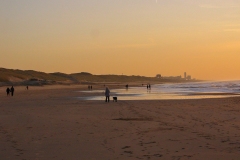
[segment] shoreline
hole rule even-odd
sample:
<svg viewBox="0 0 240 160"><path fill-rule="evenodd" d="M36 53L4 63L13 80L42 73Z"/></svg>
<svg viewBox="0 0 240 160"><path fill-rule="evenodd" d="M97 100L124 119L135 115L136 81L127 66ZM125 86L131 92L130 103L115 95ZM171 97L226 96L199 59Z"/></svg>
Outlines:
<svg viewBox="0 0 240 160"><path fill-rule="evenodd" d="M62 87L64 86L30 87L28 91L23 87L16 87L16 94L12 97L7 97L4 88L0 88L0 137L1 141L0 152L1 158L6 159L39 159L44 160L73 159L81 159L85 160L94 159L187 159L216 159L220 160L231 159L236 160L240 158L240 135L239 137L240 126L239 109L240 97L208 99L180 100L141 100L112 102L79 100L74 98L76 96L87 96L87 93L77 93L79 89L84 90L88 90L86 85ZM100 85L93 87L101 89L105 86Z"/></svg>

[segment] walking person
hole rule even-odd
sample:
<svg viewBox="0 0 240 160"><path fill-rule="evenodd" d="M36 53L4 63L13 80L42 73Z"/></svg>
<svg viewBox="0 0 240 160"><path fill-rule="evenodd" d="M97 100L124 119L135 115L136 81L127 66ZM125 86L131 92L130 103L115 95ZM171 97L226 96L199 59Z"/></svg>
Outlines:
<svg viewBox="0 0 240 160"><path fill-rule="evenodd" d="M10 90L11 90L11 94L13 97L14 93L14 87L12 86Z"/></svg>
<svg viewBox="0 0 240 160"><path fill-rule="evenodd" d="M8 97L10 93L10 89L8 87L6 90L7 94Z"/></svg>
<svg viewBox="0 0 240 160"><path fill-rule="evenodd" d="M110 92L109 88L107 87L106 86L105 93L106 98L105 102L109 102Z"/></svg>

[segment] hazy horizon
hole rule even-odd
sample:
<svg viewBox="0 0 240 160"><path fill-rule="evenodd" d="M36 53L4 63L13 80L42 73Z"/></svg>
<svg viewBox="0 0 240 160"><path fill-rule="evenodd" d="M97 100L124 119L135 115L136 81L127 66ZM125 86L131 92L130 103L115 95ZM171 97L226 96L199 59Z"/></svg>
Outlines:
<svg viewBox="0 0 240 160"><path fill-rule="evenodd" d="M2 0L0 3L0 28L1 32L0 43L1 67L10 69L31 70L39 71L48 73L59 72L70 74L70 73L87 72L98 75L102 74L135 75L153 77L157 74L164 76L183 76L184 72L196 79L213 80L239 80L240 56L240 1L234 0L225 1L223 0L202 1L190 0L181 1L177 0L164 1L156 0L124 0L120 1L104 0L99 1L95 0L83 0L79 1L73 0L53 0L49 1L45 0L37 1L25 0L21 1L15 0Z"/></svg>

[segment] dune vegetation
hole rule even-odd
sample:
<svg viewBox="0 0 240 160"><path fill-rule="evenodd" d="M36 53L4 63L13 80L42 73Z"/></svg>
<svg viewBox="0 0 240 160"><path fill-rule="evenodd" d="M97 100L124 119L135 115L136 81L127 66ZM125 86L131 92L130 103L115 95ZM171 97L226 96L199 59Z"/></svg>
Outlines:
<svg viewBox="0 0 240 160"><path fill-rule="evenodd" d="M12 69L0 68L0 85L7 85L11 84L20 85L35 85L56 84L69 84L100 83L100 82L104 83L119 82L119 83L124 82L130 82L151 83L172 82L181 82L186 81L183 79L174 79L162 78L150 77L131 75L133 76L121 75L94 75L90 73L86 72L84 72L68 74L58 72L52 73L47 73L31 70L24 70Z"/></svg>

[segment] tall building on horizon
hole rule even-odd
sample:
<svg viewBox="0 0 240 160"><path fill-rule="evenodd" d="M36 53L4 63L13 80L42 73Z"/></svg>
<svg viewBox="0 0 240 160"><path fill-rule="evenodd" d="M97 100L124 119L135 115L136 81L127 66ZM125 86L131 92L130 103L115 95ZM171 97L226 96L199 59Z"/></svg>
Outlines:
<svg viewBox="0 0 240 160"><path fill-rule="evenodd" d="M185 71L184 73L184 79L188 78L187 77L187 73Z"/></svg>

